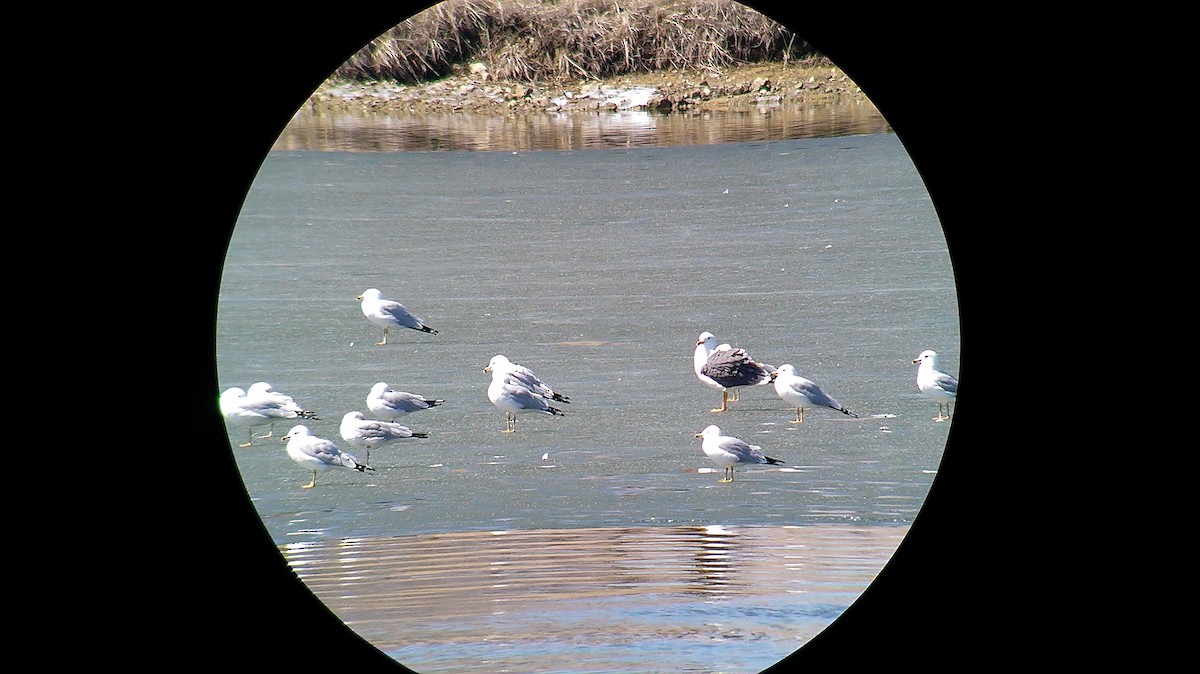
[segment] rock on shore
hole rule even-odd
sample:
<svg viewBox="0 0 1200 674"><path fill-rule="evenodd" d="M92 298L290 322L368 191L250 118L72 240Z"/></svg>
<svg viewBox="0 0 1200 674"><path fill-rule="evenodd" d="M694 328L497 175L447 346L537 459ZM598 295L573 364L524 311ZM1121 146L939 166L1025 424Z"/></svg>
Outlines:
<svg viewBox="0 0 1200 674"><path fill-rule="evenodd" d="M836 66L774 63L764 63L719 70L691 71L665 71L624 76L604 81L595 80L531 83L496 81L481 63L460 67L454 74L441 80L409 85L383 81L369 82L326 81L310 98L307 105L314 110L368 110L399 114L412 113L465 112L487 114L520 114L534 112L582 112L612 110L653 110L662 112L715 109L769 108L796 101L826 101L842 97L867 99L858 86Z"/></svg>

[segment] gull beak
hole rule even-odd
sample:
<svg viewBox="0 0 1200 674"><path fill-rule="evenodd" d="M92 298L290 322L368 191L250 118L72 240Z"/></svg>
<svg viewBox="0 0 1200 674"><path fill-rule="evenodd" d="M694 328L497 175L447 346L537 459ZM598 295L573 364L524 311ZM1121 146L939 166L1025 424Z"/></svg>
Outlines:
<svg viewBox="0 0 1200 674"><path fill-rule="evenodd" d="M363 300L363 296L359 295L361 296L357 296L356 299L357 301L361 301Z"/></svg>
<svg viewBox="0 0 1200 674"><path fill-rule="evenodd" d="M698 438L702 437L702 433L698 433L694 434L694 437Z"/></svg>
<svg viewBox="0 0 1200 674"><path fill-rule="evenodd" d="M915 359L911 362L914 364L918 364L920 363L920 359L918 358L919 359Z"/></svg>
<svg viewBox="0 0 1200 674"><path fill-rule="evenodd" d="M488 366L483 369L484 372L491 372L492 370L493 369L489 366Z"/></svg>

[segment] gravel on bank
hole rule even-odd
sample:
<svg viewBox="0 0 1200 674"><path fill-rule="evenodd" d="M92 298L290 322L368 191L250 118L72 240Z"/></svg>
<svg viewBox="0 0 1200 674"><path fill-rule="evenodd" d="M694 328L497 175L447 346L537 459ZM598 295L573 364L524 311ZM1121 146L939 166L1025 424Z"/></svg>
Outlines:
<svg viewBox="0 0 1200 674"><path fill-rule="evenodd" d="M584 80L568 82L519 83L494 80L481 63L464 66L444 79L418 84L404 84L382 81L369 82L327 81L309 98L307 106L314 111L371 111L396 114L422 114L446 112L463 112L483 114L517 114L535 112L581 112L611 110L651 110L662 112L694 110L766 108L794 102L825 102L837 99L867 99L859 87L835 65L764 63L701 72L665 71L624 76L606 80Z"/></svg>

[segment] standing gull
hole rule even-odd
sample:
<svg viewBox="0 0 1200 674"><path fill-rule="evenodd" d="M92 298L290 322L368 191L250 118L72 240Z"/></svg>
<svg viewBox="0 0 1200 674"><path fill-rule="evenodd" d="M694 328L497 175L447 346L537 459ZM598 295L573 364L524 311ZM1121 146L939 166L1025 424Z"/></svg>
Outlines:
<svg viewBox="0 0 1200 674"><path fill-rule="evenodd" d="M356 449L365 451L365 460L369 463L371 450L391 443L410 438L427 438L429 434L422 432L415 432L403 425L392 421L374 420L365 419L364 415L358 411L353 411L345 414L342 419L339 430L342 438Z"/></svg>
<svg viewBox="0 0 1200 674"><path fill-rule="evenodd" d="M732 348L725 344L717 346L717 338L710 332L703 332L698 336L693 358L694 371L698 379L707 386L722 391L722 404L720 408L709 410L714 413L726 412L729 399L729 389L737 387L770 384L772 376L772 367L753 360L743 348Z"/></svg>
<svg viewBox="0 0 1200 674"><path fill-rule="evenodd" d="M373 288L369 288L356 298L361 304L362 312L369 322L375 326L383 328L383 339L376 345L386 345L389 328L406 328L436 335L437 331L426 325L423 319L409 312L401 303L390 300L382 299L380 290Z"/></svg>
<svg viewBox="0 0 1200 674"><path fill-rule="evenodd" d="M505 432L516 432L517 413L532 412L565 417L564 411L550 405L546 398L521 385L507 373L491 368L492 380L487 391L488 399L499 409L505 412L506 422Z"/></svg>
<svg viewBox="0 0 1200 674"><path fill-rule="evenodd" d="M241 447L248 447L252 445L254 427L269 425L277 421L300 418L300 413L288 407L279 400L263 396L249 396L246 391L238 387L232 387L222 392L218 401L220 411L225 420L232 426L248 429L248 441L239 445Z"/></svg>
<svg viewBox="0 0 1200 674"><path fill-rule="evenodd" d="M790 364L783 364L777 369L774 381L774 387L777 394L781 399L795 407L797 415L794 423L803 423L805 408L825 407L838 411L857 419L857 415L844 407L836 400L827 394L814 382L796 374L794 366Z"/></svg>
<svg viewBox="0 0 1200 674"><path fill-rule="evenodd" d="M409 413L431 408L442 404L445 400L429 398L403 391L394 390L386 382L377 382L369 392L366 401L368 409L378 418L390 421Z"/></svg>
<svg viewBox="0 0 1200 674"><path fill-rule="evenodd" d="M306 489L316 486L316 476L318 471L326 471L336 467L351 469L361 472L374 472L373 468L363 463L359 463L355 457L343 451L332 441L312 435L310 430L305 425L296 425L281 439L287 443L286 452L296 463L312 472L311 482L301 487Z"/></svg>
<svg viewBox="0 0 1200 674"><path fill-rule="evenodd" d="M912 363L919 364L917 372L917 387L921 393L937 402L938 406L938 415L934 420L939 422L950 418L950 404L955 401L958 383L955 377L943 371L939 370L937 362L938 356L934 350L924 350ZM941 412L944 404L946 413L944 417Z"/></svg>
<svg viewBox="0 0 1200 674"><path fill-rule="evenodd" d="M759 464L782 465L783 461L765 455L757 445L751 445L735 437L723 435L720 428L715 425L710 425L693 437L702 438L701 449L712 462L724 469L724 476L719 482L733 482L734 467L739 464Z"/></svg>
<svg viewBox="0 0 1200 674"><path fill-rule="evenodd" d="M267 382L259 381L251 385L246 391L247 398L253 398L259 396L278 403L282 409L293 411L297 413L297 418L319 420L315 412L303 408L289 395L277 390ZM268 433L260 438L265 439L273 436L274 421L271 421Z"/></svg>
<svg viewBox="0 0 1200 674"><path fill-rule="evenodd" d="M549 400L562 403L571 403L568 397L554 390L544 382L530 369L521 365L513 363L504 355L495 355L484 369L485 373L499 371L508 375L516 383Z"/></svg>

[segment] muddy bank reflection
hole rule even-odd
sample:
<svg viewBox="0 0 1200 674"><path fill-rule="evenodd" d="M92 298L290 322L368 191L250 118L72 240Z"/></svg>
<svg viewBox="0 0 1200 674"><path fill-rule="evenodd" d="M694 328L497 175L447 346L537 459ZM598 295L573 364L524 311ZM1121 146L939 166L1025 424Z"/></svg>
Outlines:
<svg viewBox="0 0 1200 674"><path fill-rule="evenodd" d="M299 111L274 145L274 150L315 150L324 151L555 150L688 145L827 137L887 132L891 129L875 107L867 101L858 99L826 103L802 103L744 109L662 113L643 111L551 113L505 116L458 113L419 115L399 115L361 111L318 112L306 109Z"/></svg>
<svg viewBox="0 0 1200 674"><path fill-rule="evenodd" d="M909 527L826 526L782 527L685 526L497 531L296 543L280 546L290 565L313 592L355 631L400 662L417 671L641 671L708 671L714 661L737 671L760 671L790 654L831 623L864 590L895 551Z"/></svg>

